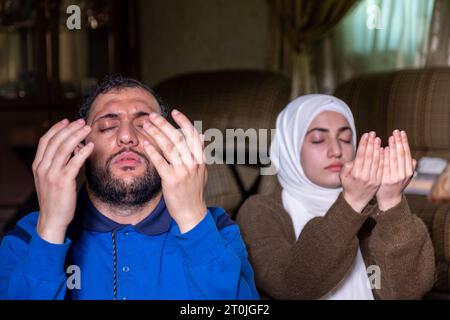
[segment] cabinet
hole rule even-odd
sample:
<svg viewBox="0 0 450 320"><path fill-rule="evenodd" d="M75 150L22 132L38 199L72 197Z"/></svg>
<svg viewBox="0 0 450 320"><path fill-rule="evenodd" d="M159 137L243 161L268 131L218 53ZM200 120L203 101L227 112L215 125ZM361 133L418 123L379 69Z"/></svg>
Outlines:
<svg viewBox="0 0 450 320"><path fill-rule="evenodd" d="M56 121L64 117L73 118L83 96L89 93L93 86L106 75L118 73L128 76L139 78L140 63L138 33L138 0L100 0L0 0L0 129L1 143L16 147L34 146L42 134ZM80 8L81 30L69 30L65 24L70 15L66 10L70 5L76 5Z"/></svg>

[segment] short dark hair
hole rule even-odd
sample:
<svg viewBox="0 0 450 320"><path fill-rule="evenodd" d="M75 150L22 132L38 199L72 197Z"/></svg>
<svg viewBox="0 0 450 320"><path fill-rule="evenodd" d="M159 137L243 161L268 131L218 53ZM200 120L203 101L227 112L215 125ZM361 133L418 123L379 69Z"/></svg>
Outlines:
<svg viewBox="0 0 450 320"><path fill-rule="evenodd" d="M101 94L105 94L109 92L114 90L118 90L130 88L139 88L145 90L155 98L159 105L161 110L161 115L166 118L169 116L170 110L169 106L165 104L161 97L156 94L150 87L143 83L135 79L124 77L120 75L112 75L104 78L84 100L81 105L77 113L76 118L87 119L88 115L93 103L97 97Z"/></svg>

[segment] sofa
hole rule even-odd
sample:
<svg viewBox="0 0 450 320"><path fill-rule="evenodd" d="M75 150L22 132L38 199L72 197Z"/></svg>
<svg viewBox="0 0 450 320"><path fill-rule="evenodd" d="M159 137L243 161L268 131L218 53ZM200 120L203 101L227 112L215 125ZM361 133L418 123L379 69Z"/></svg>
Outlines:
<svg viewBox="0 0 450 320"><path fill-rule="evenodd" d="M338 86L334 94L348 103L353 112L358 133L375 130L384 142L395 127L408 131L413 156L417 159L424 156L432 156L443 157L450 160L450 68L435 68L433 69L405 70L366 75L355 78ZM223 132L227 129L240 128L274 129L277 115L288 104L290 97L290 81L282 75L265 71L241 70L197 72L182 75L163 81L154 87L155 91L164 98L171 107L175 107L187 114L192 121L202 120L203 129L214 128ZM276 175L260 176L260 164L210 164L208 168L208 180L205 194L208 205L222 206L235 218L239 207L248 196L254 193L269 193L277 187ZM450 202L429 202L425 196L415 195L407 196L412 211L422 219L428 228L434 245L436 257L436 280L434 288L425 298L432 299L450 299ZM34 193L18 212L17 218L11 221L10 225L22 215L37 206L37 200ZM244 146L246 153L256 152Z"/></svg>
<svg viewBox="0 0 450 320"><path fill-rule="evenodd" d="M442 157L450 160L450 68L434 68L428 69L403 70L362 75L339 85L333 94L347 102L353 112L358 133L374 130L386 142L389 135L396 128L407 130L413 156L417 159L426 156ZM216 128L223 130L230 128L274 128L276 116L289 101L289 81L281 75L262 71L237 71L202 72L183 75L168 80L155 87L156 91L169 100L169 104L177 106L193 119L203 119L204 128ZM276 187L277 181L275 176L260 176L258 169L253 166L211 165L209 169L209 177L206 194L208 203L225 207L234 217L240 204L252 193L269 193ZM428 228L435 248L436 260L436 280L434 288L425 298L432 299L450 299L450 203L442 202L429 202L425 196L417 195L407 195L411 210L421 218Z"/></svg>
<svg viewBox="0 0 450 320"><path fill-rule="evenodd" d="M419 159L424 156L441 157L450 160L450 68L432 68L428 69L405 70L360 76L338 86L335 91L335 95L345 101L352 108L358 132L375 130L385 142L392 131L397 128L405 130L408 134L410 145L414 158ZM437 275L434 290L426 297L431 298L445 298L450 299L450 202L434 202L428 201L426 196L416 195L407 195L411 210L423 220L428 228L435 248L436 266Z"/></svg>
<svg viewBox="0 0 450 320"><path fill-rule="evenodd" d="M218 130L223 133L223 138L225 143L227 129L241 129L245 131L249 129L268 129L275 128L276 117L289 101L290 93L290 81L282 75L268 71L250 70L223 70L213 71L195 72L179 75L157 84L154 88L170 107L176 107L188 116L192 122L201 120L203 133L208 129ZM208 166L208 180L205 192L208 205L217 205L223 207L234 217L240 206L250 194L256 193L261 179L259 164L249 164L247 160L245 164L212 164ZM251 149L248 143L242 147L237 143L226 141L224 153L224 158L226 152L241 152L246 153L246 160L253 155L259 156L259 149Z"/></svg>

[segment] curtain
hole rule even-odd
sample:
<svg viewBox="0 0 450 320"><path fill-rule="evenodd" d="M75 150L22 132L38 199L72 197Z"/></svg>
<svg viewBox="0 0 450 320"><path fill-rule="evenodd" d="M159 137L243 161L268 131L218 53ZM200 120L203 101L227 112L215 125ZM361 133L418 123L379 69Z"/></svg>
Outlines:
<svg viewBox="0 0 450 320"><path fill-rule="evenodd" d="M435 5L431 25L431 29L426 64L428 66L450 66L450 0L435 0Z"/></svg>
<svg viewBox="0 0 450 320"><path fill-rule="evenodd" d="M313 46L319 41L338 23L354 4L357 0L269 0L271 6L272 18L272 33L273 51L271 56L272 66L273 70L280 71L284 73L292 79L292 97L317 91L317 87L313 59Z"/></svg>
<svg viewBox="0 0 450 320"><path fill-rule="evenodd" d="M426 66L431 21L433 14L434 0L363 0L342 20L330 35L315 48L315 54L319 63L317 69L317 74L320 80L319 87L319 92L332 93L337 84L360 74L374 72L398 69L422 67Z"/></svg>

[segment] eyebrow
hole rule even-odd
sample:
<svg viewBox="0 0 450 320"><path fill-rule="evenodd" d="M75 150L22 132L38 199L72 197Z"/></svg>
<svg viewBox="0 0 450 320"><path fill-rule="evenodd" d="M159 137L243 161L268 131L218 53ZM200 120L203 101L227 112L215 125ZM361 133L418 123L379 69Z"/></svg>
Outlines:
<svg viewBox="0 0 450 320"><path fill-rule="evenodd" d="M329 129L328 129L317 127L318 128L313 128L309 130L306 134L307 135L312 132L315 131L317 131L327 133L329 132ZM346 127L342 127L338 129L338 133L340 133L347 130L351 130L351 128L347 126Z"/></svg>
<svg viewBox="0 0 450 320"><path fill-rule="evenodd" d="M118 114L114 113L108 113L106 114L101 116L94 120L93 123L94 123L102 119L116 119L120 116ZM151 114L148 112L140 111L133 114L135 119L136 118L137 118L145 116L149 116Z"/></svg>

